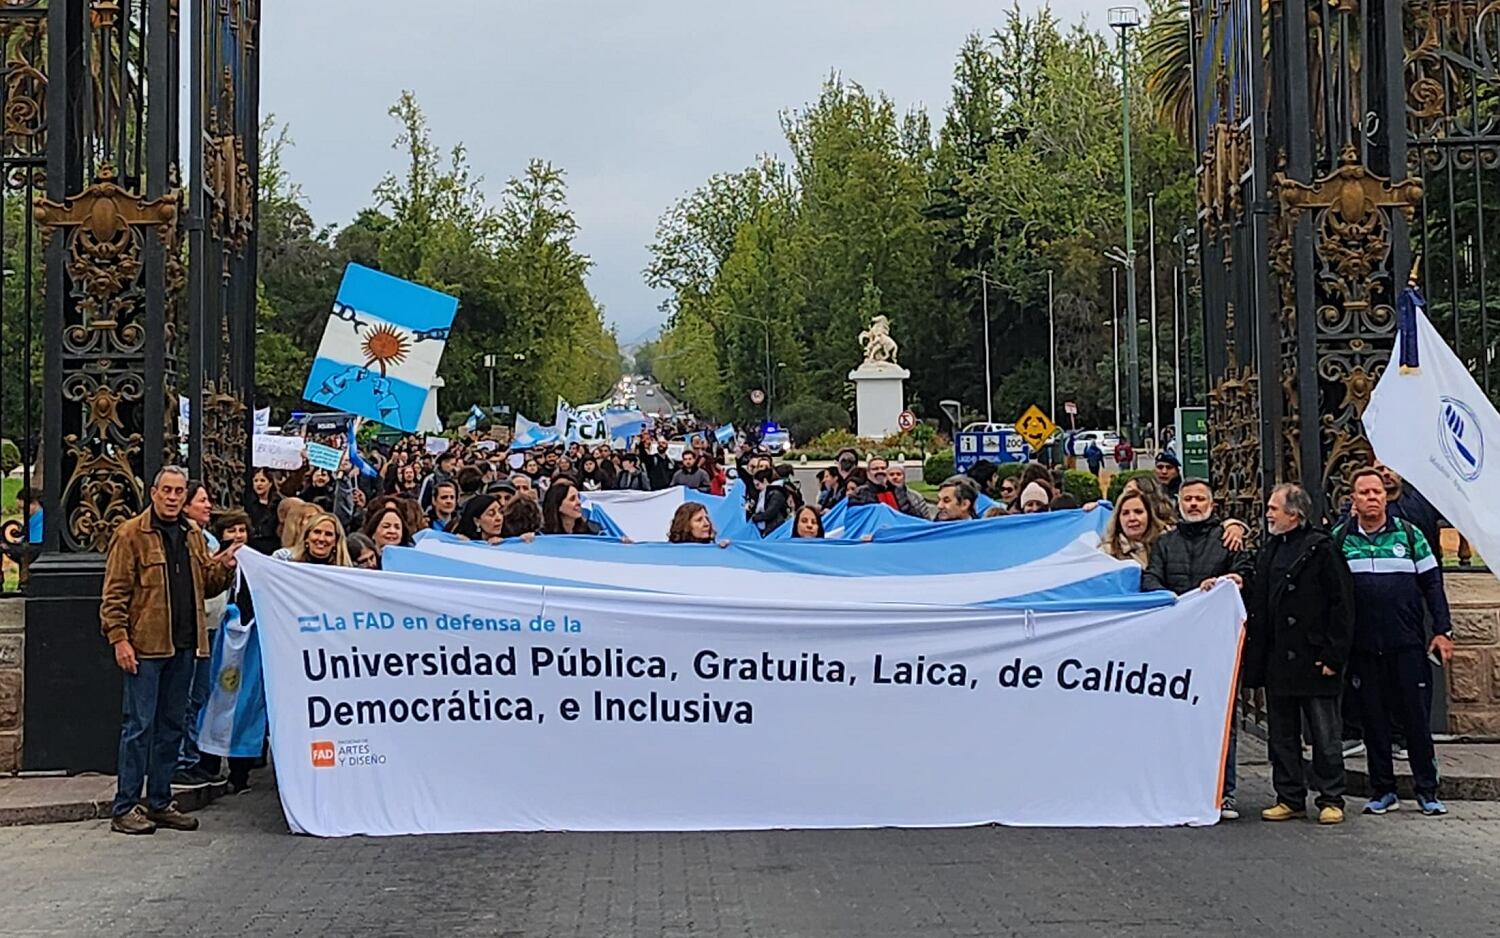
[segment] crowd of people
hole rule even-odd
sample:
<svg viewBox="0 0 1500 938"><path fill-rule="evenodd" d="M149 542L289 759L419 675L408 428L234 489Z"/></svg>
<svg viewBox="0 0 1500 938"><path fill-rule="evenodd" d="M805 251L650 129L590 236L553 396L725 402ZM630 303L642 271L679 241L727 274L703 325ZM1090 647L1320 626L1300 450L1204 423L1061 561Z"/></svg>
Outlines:
<svg viewBox="0 0 1500 938"><path fill-rule="evenodd" d="M150 509L120 528L109 552L100 624L126 679L113 829L127 833L196 828L197 820L175 810L169 784L202 785L226 776L231 792L248 789L251 769L264 758L264 730L233 747L200 745L199 718L217 678L208 665L225 636L220 621L254 622L253 599L233 571L242 544L289 562L380 569L386 548L409 545L423 528L488 545L555 535L598 535L601 530L584 509L581 493L607 490L652 491L676 485L724 496L734 476L745 481L745 519L764 536L789 521L794 538L823 538L825 514L837 505L885 505L896 512L941 523L1067 509L1101 510L1064 493L1060 471L1034 463L1011 475L984 461L938 484L933 503L908 486L903 465L846 450L817 475L818 490L805 498L791 466L746 442L720 446L709 433L695 436L674 460L667 439L648 432L631 448L575 443L513 453L486 439L456 440L436 454L417 437L366 453L364 472L346 460L339 470L255 471L242 506L216 511L207 488L176 468L164 469L153 482ZM1423 814L1442 814L1431 734L1428 652L1445 662L1451 653L1451 625L1440 577L1436 511L1389 469L1377 466L1354 474L1352 506L1330 526L1314 514L1308 493L1293 485L1277 486L1266 505L1266 535L1254 553L1247 520L1220 518L1208 483L1183 479L1169 453L1152 474L1132 477L1110 510L1100 549L1141 567L1141 589L1187 594L1227 579L1243 592L1249 616L1241 676L1243 687L1265 687L1276 804L1261 813L1268 821L1304 817L1310 780L1322 824L1343 821L1345 741L1362 734L1375 793L1363 810L1378 815L1398 807L1392 763L1395 732L1404 738ZM727 546L705 505L688 500L672 516L666 541ZM1223 777L1222 817L1238 818L1233 733ZM1303 735L1312 748L1312 772L1303 772Z"/></svg>

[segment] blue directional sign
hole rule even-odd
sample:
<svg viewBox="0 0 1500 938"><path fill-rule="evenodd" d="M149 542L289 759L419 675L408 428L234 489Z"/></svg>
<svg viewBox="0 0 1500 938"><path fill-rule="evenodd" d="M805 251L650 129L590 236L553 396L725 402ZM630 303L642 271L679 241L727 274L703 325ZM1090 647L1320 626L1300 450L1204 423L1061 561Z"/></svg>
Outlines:
<svg viewBox="0 0 1500 938"><path fill-rule="evenodd" d="M982 459L998 464L1010 462L1025 462L1029 457L1030 449L1026 442L1018 433L1011 431L965 431L956 433L954 443L954 463L956 472L964 472Z"/></svg>

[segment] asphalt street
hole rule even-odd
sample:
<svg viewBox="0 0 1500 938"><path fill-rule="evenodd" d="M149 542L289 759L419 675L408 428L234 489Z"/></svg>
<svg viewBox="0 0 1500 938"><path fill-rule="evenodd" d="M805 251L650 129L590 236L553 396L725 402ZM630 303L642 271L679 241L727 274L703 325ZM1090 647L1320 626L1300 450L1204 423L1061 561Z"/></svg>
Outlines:
<svg viewBox="0 0 1500 938"><path fill-rule="evenodd" d="M0 934L7 936L486 936L672 936L1152 936L1475 936L1500 934L1500 803L1454 803L1450 817L1430 820L1410 811L1381 818L1355 817L1337 829L1245 819L1207 829L1056 830L999 828L659 834L511 834L322 840L288 834L268 773L252 793L222 800L200 812L201 831L130 838L109 833L105 821L0 829ZM1265 766L1244 764L1241 804L1259 807L1270 798Z"/></svg>

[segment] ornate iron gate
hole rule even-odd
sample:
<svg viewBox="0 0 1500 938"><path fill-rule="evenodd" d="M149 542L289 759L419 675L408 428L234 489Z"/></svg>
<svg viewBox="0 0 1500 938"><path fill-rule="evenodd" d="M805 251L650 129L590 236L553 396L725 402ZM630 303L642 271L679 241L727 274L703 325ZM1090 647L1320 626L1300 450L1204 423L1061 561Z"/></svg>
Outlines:
<svg viewBox="0 0 1500 938"><path fill-rule="evenodd" d="M19 460L19 487L28 491L36 480L33 468L40 439L40 315L42 275L42 243L32 217L31 204L45 185L45 159L47 142L46 61L47 10L39 3L0 5L0 115L4 115L0 133L0 269L0 419L0 477L12 471L12 459ZM24 506L0 503L0 595L21 589L30 557ZM4 491L9 502L13 487Z"/></svg>
<svg viewBox="0 0 1500 938"><path fill-rule="evenodd" d="M25 766L33 769L112 770L117 729L111 719L119 676L98 645L97 609L103 554L117 525L146 508L150 481L162 466L187 462L192 473L207 480L219 504L237 503L243 491L251 416L244 400L253 383L259 0L175 0L0 0L0 26L6 26L5 195L37 191L28 214L45 249L45 311L39 384L44 541L28 577ZM184 36L189 39L189 172L181 167L179 80ZM182 400L189 414L187 438L178 434Z"/></svg>
<svg viewBox="0 0 1500 938"><path fill-rule="evenodd" d="M1359 421L1389 354L1395 331L1394 299L1410 277L1424 289L1434 321L1446 330L1488 392L1499 366L1489 316L1497 301L1489 274L1500 237L1486 231L1500 175L1500 1L1480 0L1195 0L1192 9L1198 125L1201 234L1205 245L1204 292L1215 482L1239 517L1257 517L1263 494L1278 480L1300 481L1327 508L1343 500L1352 471L1371 457Z"/></svg>

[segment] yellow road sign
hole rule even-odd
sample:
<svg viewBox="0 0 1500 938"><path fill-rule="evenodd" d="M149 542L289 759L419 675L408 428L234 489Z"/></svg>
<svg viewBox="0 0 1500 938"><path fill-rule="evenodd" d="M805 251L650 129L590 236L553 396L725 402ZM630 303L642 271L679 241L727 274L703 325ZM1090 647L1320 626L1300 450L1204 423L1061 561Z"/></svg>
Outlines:
<svg viewBox="0 0 1500 938"><path fill-rule="evenodd" d="M1052 435L1057 429L1055 423L1034 404L1016 421L1015 427L1020 436L1030 444L1034 451L1039 449Z"/></svg>

